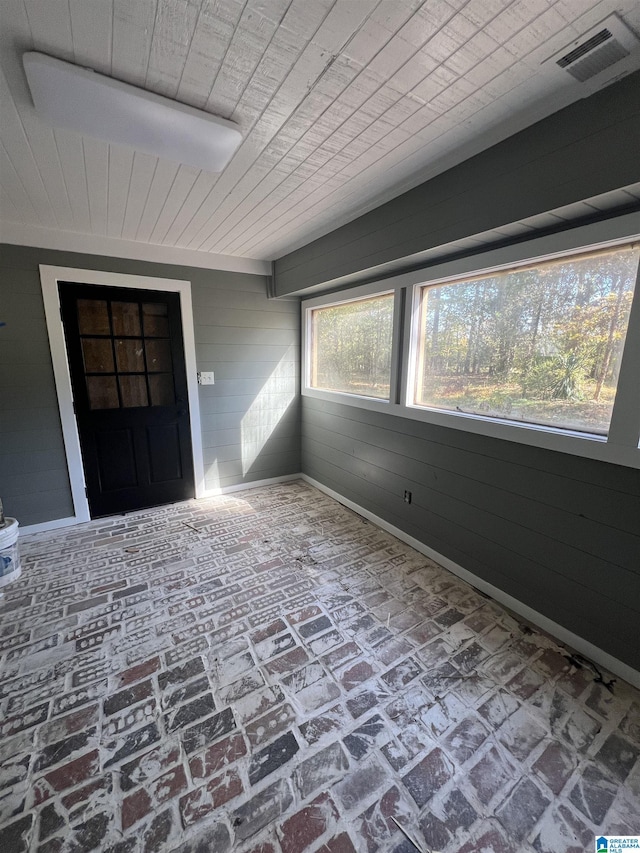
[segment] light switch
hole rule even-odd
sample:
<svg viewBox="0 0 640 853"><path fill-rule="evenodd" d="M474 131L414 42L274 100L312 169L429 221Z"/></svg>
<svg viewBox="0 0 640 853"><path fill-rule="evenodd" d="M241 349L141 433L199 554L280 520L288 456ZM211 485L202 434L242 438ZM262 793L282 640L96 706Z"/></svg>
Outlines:
<svg viewBox="0 0 640 853"><path fill-rule="evenodd" d="M197 376L198 380L198 384L203 385L214 385L214 372L210 372L198 372Z"/></svg>

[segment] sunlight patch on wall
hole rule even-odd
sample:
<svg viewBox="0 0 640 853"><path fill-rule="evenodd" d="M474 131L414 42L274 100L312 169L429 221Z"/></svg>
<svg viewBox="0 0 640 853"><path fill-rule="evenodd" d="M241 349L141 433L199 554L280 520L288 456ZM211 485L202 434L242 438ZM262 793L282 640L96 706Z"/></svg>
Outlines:
<svg viewBox="0 0 640 853"><path fill-rule="evenodd" d="M287 350L242 419L241 430L242 471L245 476L262 451L295 397L296 380L291 374L291 364L295 358L294 346L290 346Z"/></svg>

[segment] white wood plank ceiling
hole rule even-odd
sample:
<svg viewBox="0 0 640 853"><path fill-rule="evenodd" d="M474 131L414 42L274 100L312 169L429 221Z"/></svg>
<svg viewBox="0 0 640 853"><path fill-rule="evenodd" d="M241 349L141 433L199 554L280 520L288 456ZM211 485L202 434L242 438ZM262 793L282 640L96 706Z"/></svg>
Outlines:
<svg viewBox="0 0 640 853"><path fill-rule="evenodd" d="M543 72L542 62L615 11L633 29L640 30L639 0L259 0L0 0L0 74L2 121L0 140L0 214L5 223L91 236L97 249L102 237L261 260L276 258L584 95L578 84ZM20 60L25 50L38 50L238 122L244 143L225 170L217 175L47 125L34 112Z"/></svg>

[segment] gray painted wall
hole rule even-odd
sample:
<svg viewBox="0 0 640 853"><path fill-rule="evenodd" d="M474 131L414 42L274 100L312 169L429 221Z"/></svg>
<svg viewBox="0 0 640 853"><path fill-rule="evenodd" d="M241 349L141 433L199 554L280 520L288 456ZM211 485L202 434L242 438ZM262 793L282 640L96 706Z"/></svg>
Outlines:
<svg viewBox="0 0 640 853"><path fill-rule="evenodd" d="M207 489L222 487L299 472L300 466L299 407L299 307L296 301L267 300L265 277L5 245L0 252L0 321L7 323L0 330L0 490L6 512L25 525L66 517L73 513L42 300L38 264L43 264L191 280L194 308L197 370L214 370L217 384L199 388Z"/></svg>
<svg viewBox="0 0 640 853"><path fill-rule="evenodd" d="M304 397L302 409L302 471L392 524L492 584L640 671L638 628L640 621L640 475L639 471L338 404ZM412 504L403 503L404 489L412 491Z"/></svg>
<svg viewBox="0 0 640 853"><path fill-rule="evenodd" d="M635 668L640 670L640 471L625 468L306 397L302 401L302 471L389 522L529 606ZM396 260L640 180L640 74L636 74L590 98L568 108L372 212L276 262L276 291L281 294L318 286ZM413 491L413 504L403 504L404 489Z"/></svg>
<svg viewBox="0 0 640 853"><path fill-rule="evenodd" d="M579 101L327 235L275 261L275 294L280 295L300 292L326 282L340 283L339 278L365 271L372 273L376 266L406 258L414 264L420 261L420 253L495 228L640 181L640 71L586 99Z"/></svg>
<svg viewBox="0 0 640 853"><path fill-rule="evenodd" d="M18 518L21 524L30 524L73 515L73 510L50 354L37 264L22 253L9 249L0 253L0 322L6 323L0 330L0 493L6 514Z"/></svg>

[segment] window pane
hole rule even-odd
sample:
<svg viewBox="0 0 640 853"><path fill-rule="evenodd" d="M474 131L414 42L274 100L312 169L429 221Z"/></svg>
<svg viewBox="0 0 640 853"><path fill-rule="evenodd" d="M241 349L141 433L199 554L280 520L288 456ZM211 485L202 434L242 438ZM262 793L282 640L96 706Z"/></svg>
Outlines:
<svg viewBox="0 0 640 853"><path fill-rule="evenodd" d="M88 376L86 379L90 410L105 409L115 409L119 408L119 403L118 394L115 376Z"/></svg>
<svg viewBox="0 0 640 853"><path fill-rule="evenodd" d="M482 278L422 288L417 372L414 402L419 405L605 435L609 427L640 252L639 248L622 249L543 263L534 268L498 273Z"/></svg>
<svg viewBox="0 0 640 853"><path fill-rule="evenodd" d="M139 311L139 307L137 303L123 302L112 302L111 306L113 326L113 335L133 336L141 334Z"/></svg>
<svg viewBox="0 0 640 853"><path fill-rule="evenodd" d="M166 304L160 303L146 303L142 305L144 332L145 336L150 337L169 337L168 312Z"/></svg>
<svg viewBox="0 0 640 853"><path fill-rule="evenodd" d="M148 405L146 382L145 377L140 375L124 375L119 377L119 382L123 408L146 406Z"/></svg>
<svg viewBox="0 0 640 853"><path fill-rule="evenodd" d="M146 343L147 368L149 372L168 372L172 370L172 361L169 340L147 340Z"/></svg>
<svg viewBox="0 0 640 853"><path fill-rule="evenodd" d="M79 329L80 334L97 335L110 335L110 327L106 301L102 300L78 299L77 306Z"/></svg>
<svg viewBox="0 0 640 853"><path fill-rule="evenodd" d="M173 374L153 374L148 377L152 406L171 406L175 403L174 395Z"/></svg>
<svg viewBox="0 0 640 853"><path fill-rule="evenodd" d="M142 339L120 339L115 341L117 366L119 372L143 372L145 368L143 344Z"/></svg>
<svg viewBox="0 0 640 853"><path fill-rule="evenodd" d="M110 373L114 372L112 345L111 339L99 338L81 338L84 366L85 373Z"/></svg>
<svg viewBox="0 0 640 853"><path fill-rule="evenodd" d="M314 309L311 313L311 388L343 392L389 400L394 294L387 294L367 299L356 300L331 307Z"/></svg>

